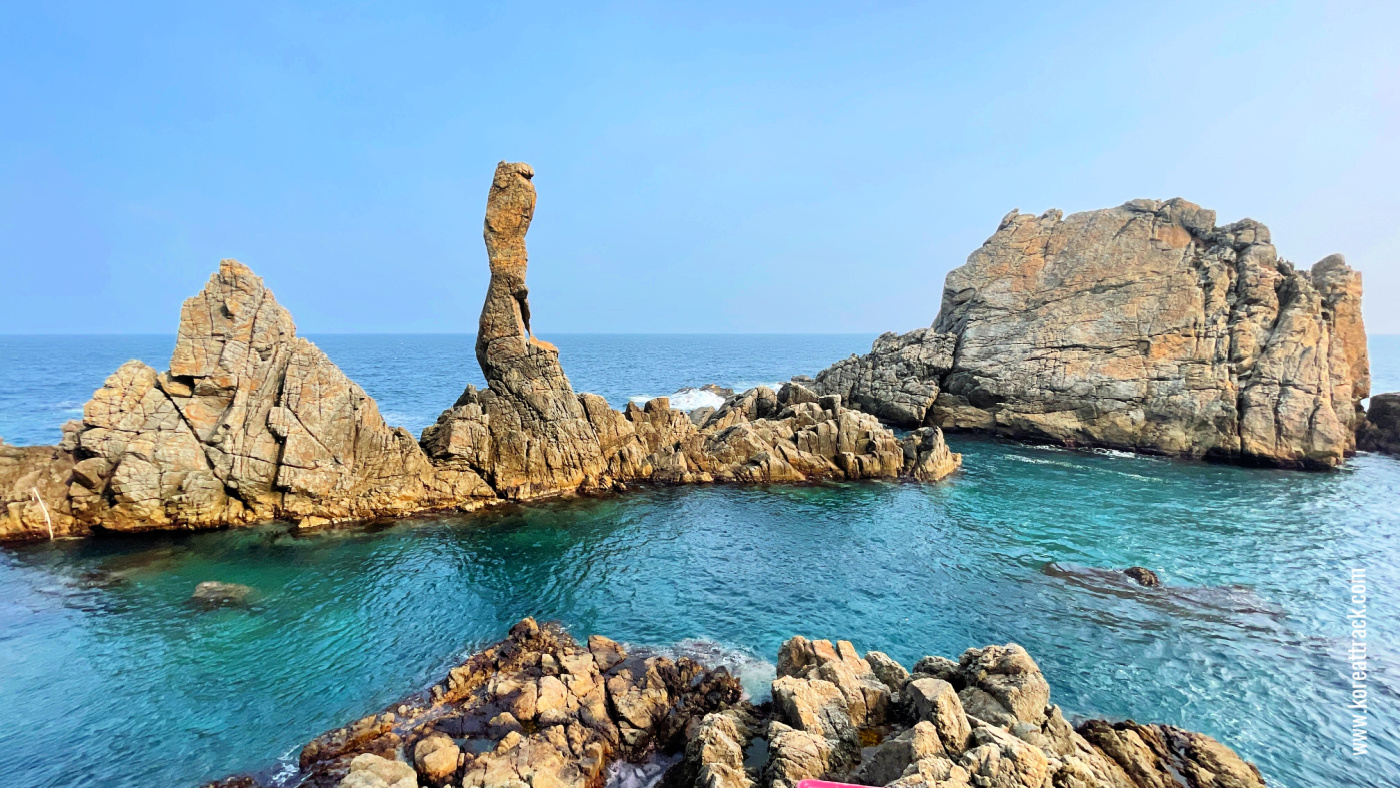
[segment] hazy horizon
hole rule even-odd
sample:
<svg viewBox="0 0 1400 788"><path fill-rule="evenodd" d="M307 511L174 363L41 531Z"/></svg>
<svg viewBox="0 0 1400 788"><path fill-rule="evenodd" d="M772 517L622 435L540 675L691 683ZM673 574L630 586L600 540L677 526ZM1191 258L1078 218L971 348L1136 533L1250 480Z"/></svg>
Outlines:
<svg viewBox="0 0 1400 788"><path fill-rule="evenodd" d="M499 159L533 164L540 201L529 237L531 299L538 333L882 333L932 324L946 275L992 234L1006 211L1093 210L1140 198L1183 197L1215 211L1219 225L1248 216L1268 224L1280 255L1304 267L1336 251L1364 274L1366 323L1373 334L1400 333L1400 230L1391 208L1400 173L1399 3L1088 5L1063 10L1033 3L975 7L903 2L848 4L611 4L599 10L547 3L512 9L362 4L349 8L253 3L227 7L164 3L95 7L49 4L11 7L0 40L0 95L11 121L0 128L0 263L7 296L0 333L156 333L173 328L181 301L199 291L222 257L237 257L262 276L305 333L471 333L488 279L480 225L491 172Z"/></svg>

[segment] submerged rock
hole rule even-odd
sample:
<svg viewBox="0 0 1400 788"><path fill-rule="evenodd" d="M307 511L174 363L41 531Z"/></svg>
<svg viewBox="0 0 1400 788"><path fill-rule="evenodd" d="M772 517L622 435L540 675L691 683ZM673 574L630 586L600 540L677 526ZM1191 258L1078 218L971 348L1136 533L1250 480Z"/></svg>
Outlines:
<svg viewBox="0 0 1400 788"><path fill-rule="evenodd" d="M210 608L243 606L249 603L255 594L255 590L249 586L215 581L206 581L198 584L190 598L191 603L201 607Z"/></svg>
<svg viewBox="0 0 1400 788"><path fill-rule="evenodd" d="M1176 198L1168 201L1136 200L1114 208L1064 216L1054 209L1038 217L1011 212L984 245L947 276L940 312L932 327L878 337L869 354L844 360L819 373L810 387L902 427L936 426L1059 443L1297 467L1334 467L1356 448L1354 434L1361 421L1360 401L1370 393L1367 348L1360 308L1362 278L1336 254L1305 271L1277 257L1266 227L1250 219L1216 227L1214 213Z"/></svg>
<svg viewBox="0 0 1400 788"><path fill-rule="evenodd" d="M1153 571L1141 566L1134 566L1127 569L1123 570L1123 574L1138 584L1145 587L1160 587L1162 584L1158 575Z"/></svg>

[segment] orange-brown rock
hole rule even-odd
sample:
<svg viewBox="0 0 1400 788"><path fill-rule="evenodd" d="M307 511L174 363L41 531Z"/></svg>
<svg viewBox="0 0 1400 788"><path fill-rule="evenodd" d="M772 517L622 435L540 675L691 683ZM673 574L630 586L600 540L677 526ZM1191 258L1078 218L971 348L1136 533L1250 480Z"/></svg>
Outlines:
<svg viewBox="0 0 1400 788"><path fill-rule="evenodd" d="M1353 451L1369 380L1359 276L1336 254L1303 271L1278 257L1267 228L1251 219L1216 227L1214 213L1176 198L1168 201L1135 200L1116 208L1074 214L1008 215L990 239L946 278L941 309L932 327L877 339L870 354L842 361L819 374L811 386L898 425L984 431L1033 440L1298 467L1334 467Z"/></svg>

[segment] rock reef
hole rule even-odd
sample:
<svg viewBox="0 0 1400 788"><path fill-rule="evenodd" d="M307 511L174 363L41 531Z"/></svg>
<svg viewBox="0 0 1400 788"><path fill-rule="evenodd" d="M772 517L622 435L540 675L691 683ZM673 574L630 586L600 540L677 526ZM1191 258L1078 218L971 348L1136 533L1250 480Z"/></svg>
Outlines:
<svg viewBox="0 0 1400 788"><path fill-rule="evenodd" d="M1366 339L1361 314L1361 276L1335 254L1302 271L1278 256L1265 226L1250 219L1216 227L1214 213L1182 200L1134 200L1116 208L1063 215L1054 209L1038 216L1010 212L987 241L946 278L940 311L932 327L878 337L869 354L841 361L818 374L810 386L895 425L979 431L1023 439L1290 467L1332 467L1352 453L1370 383Z"/></svg>
<svg viewBox="0 0 1400 788"><path fill-rule="evenodd" d="M742 697L740 685L725 669L635 652L596 634L583 646L558 627L526 619L513 627L508 638L475 654L428 691L314 739L301 751L296 774L279 776L279 785L338 788L601 788L614 761L637 761L671 753L684 754L662 779L661 788L795 788L802 779L825 779L899 788L1253 788L1265 784L1256 768L1210 737L1170 726L1088 720L1073 727L1050 699L1050 686L1029 653L1015 644L969 649L956 661L931 655L918 661L911 671L878 650L859 655L850 643L792 637L779 651L771 702L756 707ZM258 788L261 778L245 775L207 784L209 788Z"/></svg>
<svg viewBox="0 0 1400 788"><path fill-rule="evenodd" d="M627 483L792 482L823 478L911 478L930 482L956 470L961 457L949 451L938 428L923 428L900 440L872 415L844 408L840 396L821 396L797 383L733 394L707 418L693 420L661 398L617 412L596 394L575 394L554 347L531 333L525 240L537 198L527 164L501 162L489 190L484 230L491 275L480 319L475 355L489 385L481 391L472 386L417 441L405 429L387 426L372 399L311 342L298 336L291 316L249 267L226 259L202 291L182 307L176 346L166 373L134 360L119 368L85 406L82 420L68 423L59 447L0 447L0 539L36 539L110 531L211 528L289 518L305 525L451 509L470 510L495 502L624 489Z"/></svg>

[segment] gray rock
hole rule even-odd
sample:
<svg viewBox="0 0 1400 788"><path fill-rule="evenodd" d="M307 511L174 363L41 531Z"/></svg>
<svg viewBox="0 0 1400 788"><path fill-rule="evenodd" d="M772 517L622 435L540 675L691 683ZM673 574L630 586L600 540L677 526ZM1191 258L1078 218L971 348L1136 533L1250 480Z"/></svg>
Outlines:
<svg viewBox="0 0 1400 788"><path fill-rule="evenodd" d="M877 651L868 651L864 656L865 661L869 663L875 676L888 687L892 693L897 694L903 691L904 686L909 680L910 674L903 666L883 652Z"/></svg>

